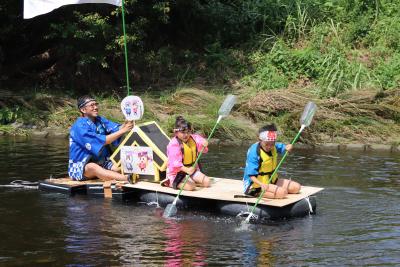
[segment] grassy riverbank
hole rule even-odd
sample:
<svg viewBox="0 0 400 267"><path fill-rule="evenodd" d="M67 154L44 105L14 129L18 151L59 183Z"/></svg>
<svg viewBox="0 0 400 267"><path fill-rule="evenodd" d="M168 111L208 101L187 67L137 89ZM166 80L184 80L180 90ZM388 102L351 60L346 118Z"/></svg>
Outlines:
<svg viewBox="0 0 400 267"><path fill-rule="evenodd" d="M303 88L296 88L249 93L247 89L239 87L230 91L238 96L239 100L230 116L223 120L214 137L223 140L237 141L254 139L258 128L268 122L275 122L278 126L281 133L281 140L288 141L293 138L299 128L299 118L306 103L311 100L317 104L318 110L311 125L302 135L300 142L309 144L324 143L351 143L400 144L400 111L397 106L400 102L400 90L391 90L383 92L371 90L366 90L343 94L333 98L321 99L310 90ZM1 123L0 133L11 135L27 135L33 132L42 132L49 131L67 135L68 129L79 115L76 109L75 99L46 93L37 93L30 95L14 95L8 91L9 95L7 102L3 101L0 116ZM225 96L222 89L215 88L183 87L157 94L141 94L145 107L145 114L141 122L152 120L157 121L166 132L171 134L174 120L177 115L183 115L193 123L196 130L207 135L211 130L217 117L217 111ZM122 122L124 118L120 110L120 102L123 96L112 95L107 97L97 96L100 106L100 114L112 120Z"/></svg>
<svg viewBox="0 0 400 267"><path fill-rule="evenodd" d="M304 143L366 143L398 145L400 138L400 4L393 1L249 1L169 1L160 3L127 1L127 36L129 69L128 74L135 93L143 97L146 112L143 121L156 120L170 134L175 116L182 115L192 121L198 131L208 135L216 119L216 112L225 95L231 93L238 95L239 101L230 117L223 121L214 137L230 141L254 139L258 127L268 122L277 122L283 141L289 141L299 129L298 119L307 101L311 100L317 103L319 109L310 128L305 131L300 140ZM0 133L23 134L51 131L56 133L65 132L79 114L75 107L75 97L92 90L101 103L101 114L114 120L123 121L118 105L126 93L123 49L120 32L120 10L113 13L109 7L88 8L83 6L60 9L54 17L42 16L27 23L19 23L20 16L5 16L7 24L3 22L0 51ZM11 2L2 8L4 14L13 13L18 3Z"/></svg>

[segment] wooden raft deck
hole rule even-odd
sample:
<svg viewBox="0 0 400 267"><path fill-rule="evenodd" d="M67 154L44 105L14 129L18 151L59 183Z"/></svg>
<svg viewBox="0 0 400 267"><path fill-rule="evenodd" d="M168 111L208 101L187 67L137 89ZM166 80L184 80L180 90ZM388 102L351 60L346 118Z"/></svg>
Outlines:
<svg viewBox="0 0 400 267"><path fill-rule="evenodd" d="M103 185L103 181L97 179L82 181L75 181L70 179L72 178L54 178L52 179L45 179L44 181L48 183L50 183L67 186L71 186L71 187L89 184L94 185Z"/></svg>
<svg viewBox="0 0 400 267"><path fill-rule="evenodd" d="M242 187L243 189L242 181L238 180L222 178L212 178L213 180L211 187L205 188L197 187L197 190L193 191L182 191L181 195L189 197L211 199L234 202L252 203L256 203L256 198L234 198L234 195L243 195ZM260 200L259 204L278 207L282 207L294 203L311 195L315 194L324 189L319 187L302 186L300 194L290 194L284 199ZM167 187L163 187L156 183L140 181L135 184L125 184L123 187L154 191L176 195L179 191Z"/></svg>
<svg viewBox="0 0 400 267"><path fill-rule="evenodd" d="M212 178L212 185L208 188L197 187L196 191L182 191L181 196L210 199L233 202L252 203L256 203L256 198L234 198L235 195L244 195L242 191L242 181L233 179L221 178ZM290 194L284 199L272 199L268 200L262 199L259 203L259 205L265 205L279 207L283 207L298 201L323 190L322 188L307 186L302 186L301 190L299 194ZM122 187L128 189L137 189L176 195L179 191L168 187L163 187L157 183L142 181L140 181L134 184L125 183ZM85 184L102 186L103 182L99 180L73 181L69 178L59 178L57 179L46 179L45 182L57 185L61 185L71 187L86 185Z"/></svg>

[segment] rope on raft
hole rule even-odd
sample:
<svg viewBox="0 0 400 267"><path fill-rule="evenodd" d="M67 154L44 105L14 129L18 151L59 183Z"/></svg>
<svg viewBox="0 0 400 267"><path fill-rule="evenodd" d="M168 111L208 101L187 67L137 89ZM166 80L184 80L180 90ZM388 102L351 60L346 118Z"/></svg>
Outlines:
<svg viewBox="0 0 400 267"><path fill-rule="evenodd" d="M156 206L157 208L161 208L160 207L158 199L158 192L156 189L156 201L152 201L147 203L148 206Z"/></svg>
<svg viewBox="0 0 400 267"><path fill-rule="evenodd" d="M20 180L13 180L8 184L0 185L0 187L9 188L15 188L32 189L38 189L39 183L39 182Z"/></svg>
<svg viewBox="0 0 400 267"><path fill-rule="evenodd" d="M251 216L251 219L256 220L258 220L258 215L254 214L252 214L251 213L250 211L250 209L247 201L246 203L247 211L241 211L235 216L238 217L245 217L249 216L251 214Z"/></svg>
<svg viewBox="0 0 400 267"><path fill-rule="evenodd" d="M307 201L309 209L309 214L310 214L314 213L313 209L308 196L304 199Z"/></svg>

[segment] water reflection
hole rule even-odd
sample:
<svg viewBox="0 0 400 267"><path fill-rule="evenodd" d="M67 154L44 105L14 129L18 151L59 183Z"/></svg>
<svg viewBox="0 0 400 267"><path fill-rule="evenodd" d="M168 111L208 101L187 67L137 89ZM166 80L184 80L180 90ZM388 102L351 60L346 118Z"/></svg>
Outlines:
<svg viewBox="0 0 400 267"><path fill-rule="evenodd" d="M207 244L207 238L208 230L205 224L197 221L186 221L185 223L181 223L173 219L165 219L166 226L163 232L167 240L165 243L166 259L165 266L171 267L180 266L206 266L206 259L205 250L202 244Z"/></svg>
<svg viewBox="0 0 400 267"><path fill-rule="evenodd" d="M118 245L117 241L114 237L109 235L113 228L115 222L114 218L110 217L109 212L112 208L111 201L88 200L86 196L77 196L71 199L66 207L66 212L64 222L66 230L65 233L65 252L73 257L73 262L78 262L82 264L96 265L103 261L105 256L107 262L118 263L118 258L114 257L112 251L118 250ZM89 255L97 255L95 258Z"/></svg>
<svg viewBox="0 0 400 267"><path fill-rule="evenodd" d="M297 151L288 157L281 171L304 184L326 187L317 197L317 215L285 221L269 222L259 225L251 225L247 231L238 231L238 224L235 218L193 211L180 211L177 220L167 220L162 217L163 210L138 204L128 204L83 196L70 197L62 194L30 191L0 189L0 265L7 266L11 265L34 266L39 264L77 266L178 266L205 265L214 266L335 265L400 265L400 223L400 158L398 154L370 152L366 153L346 152ZM40 178L65 175L68 141L0 139L1 160L0 183L7 183L15 179L35 181ZM223 148L213 147L204 158L203 166L208 175L241 179L247 147Z"/></svg>

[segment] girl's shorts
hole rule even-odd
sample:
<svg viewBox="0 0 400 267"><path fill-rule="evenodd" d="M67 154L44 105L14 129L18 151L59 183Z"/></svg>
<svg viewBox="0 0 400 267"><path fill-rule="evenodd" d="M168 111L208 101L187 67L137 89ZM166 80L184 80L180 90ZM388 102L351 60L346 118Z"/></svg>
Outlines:
<svg viewBox="0 0 400 267"><path fill-rule="evenodd" d="M178 189L178 185L182 182L183 182L187 174L184 172L178 172L173 182L172 186L174 189ZM204 175L201 171L197 170L188 178L191 182L195 183L194 177L195 178L199 176Z"/></svg>

